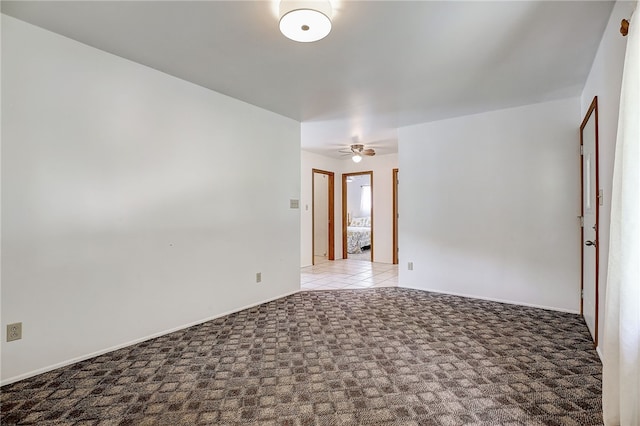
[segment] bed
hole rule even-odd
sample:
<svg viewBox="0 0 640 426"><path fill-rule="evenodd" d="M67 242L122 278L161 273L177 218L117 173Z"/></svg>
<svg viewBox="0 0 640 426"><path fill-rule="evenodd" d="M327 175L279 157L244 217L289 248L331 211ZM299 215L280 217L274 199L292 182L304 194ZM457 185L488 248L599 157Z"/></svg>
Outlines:
<svg viewBox="0 0 640 426"><path fill-rule="evenodd" d="M352 254L361 253L363 248L371 246L371 217L361 217L359 218L353 218L349 223L347 230L347 253Z"/></svg>

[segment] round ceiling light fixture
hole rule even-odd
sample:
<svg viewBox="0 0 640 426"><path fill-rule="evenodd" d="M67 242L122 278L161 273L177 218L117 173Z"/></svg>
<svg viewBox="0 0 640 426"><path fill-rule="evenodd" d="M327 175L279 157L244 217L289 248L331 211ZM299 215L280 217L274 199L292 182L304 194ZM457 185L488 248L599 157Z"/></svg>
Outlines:
<svg viewBox="0 0 640 426"><path fill-rule="evenodd" d="M356 163L358 163L362 160L362 156L360 154L356 153L354 153L354 155L352 157L352 161Z"/></svg>
<svg viewBox="0 0 640 426"><path fill-rule="evenodd" d="M320 40L327 36L331 30L332 25L331 20L331 3L327 0L281 0L280 5L280 31L289 39L300 42L312 42Z"/></svg>

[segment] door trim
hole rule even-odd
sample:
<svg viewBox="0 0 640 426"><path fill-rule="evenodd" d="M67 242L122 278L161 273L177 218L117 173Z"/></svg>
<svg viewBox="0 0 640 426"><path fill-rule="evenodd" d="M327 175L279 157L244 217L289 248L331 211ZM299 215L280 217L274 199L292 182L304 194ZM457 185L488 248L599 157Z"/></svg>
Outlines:
<svg viewBox="0 0 640 426"><path fill-rule="evenodd" d="M335 220L335 202L334 198L335 176L334 172L326 171L318 169L312 169L312 226L311 230L312 236L311 240L312 244L311 256L312 258L312 265L315 264L315 188L315 173L327 175L328 179L328 256L328 260L335 260L335 228L334 224Z"/></svg>
<svg viewBox="0 0 640 426"><path fill-rule="evenodd" d="M595 95L585 116L580 127L580 147L582 150L583 142L583 131L593 113L595 120L595 138L594 142L595 166L595 184L596 192L595 215L595 266L595 314L594 347L598 347L598 339L599 333L598 331L599 311L599 212L600 200L599 167L599 132L597 99ZM584 317L584 299L583 295L584 289L584 227L580 227L580 240L581 274L580 285L581 292L580 303L580 315ZM581 191L580 196L581 204L580 209L581 213L581 217L584 217L584 177L583 156L580 154L580 187Z"/></svg>
<svg viewBox="0 0 640 426"><path fill-rule="evenodd" d="M394 168L392 171L392 184L393 210L392 214L393 222L392 226L393 226L393 244L392 251L393 249L392 264L399 264L398 255L398 172L399 168Z"/></svg>
<svg viewBox="0 0 640 426"><path fill-rule="evenodd" d="M374 198L373 171L362 171L364 172L342 173L342 235L343 259L348 259L347 248L348 250L347 240L347 184L346 180L348 176L370 175L371 199L371 247L370 254L371 258L370 261L373 262L374 256Z"/></svg>

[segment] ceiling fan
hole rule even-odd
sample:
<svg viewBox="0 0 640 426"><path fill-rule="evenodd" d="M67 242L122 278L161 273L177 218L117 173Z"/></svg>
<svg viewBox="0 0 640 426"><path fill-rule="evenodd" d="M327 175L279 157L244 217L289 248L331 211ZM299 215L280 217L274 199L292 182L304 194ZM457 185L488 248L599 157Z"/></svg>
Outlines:
<svg viewBox="0 0 640 426"><path fill-rule="evenodd" d="M340 150L339 152L351 155L354 162L359 163L362 159L363 156L375 156L375 150L370 148L365 150L364 144L352 144L348 149Z"/></svg>

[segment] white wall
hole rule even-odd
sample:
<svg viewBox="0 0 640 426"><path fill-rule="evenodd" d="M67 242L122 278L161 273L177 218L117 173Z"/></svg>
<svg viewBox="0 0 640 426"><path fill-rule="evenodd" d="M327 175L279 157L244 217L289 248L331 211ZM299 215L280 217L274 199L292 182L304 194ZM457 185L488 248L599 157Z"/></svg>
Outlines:
<svg viewBox="0 0 640 426"><path fill-rule="evenodd" d="M544 307L574 312L579 311L579 229L576 217L579 213L578 127L580 120L580 99L573 98L406 127L399 130L399 158L401 177L399 188L399 210L401 214L399 245L404 255L399 269L401 286ZM407 261L414 261L414 271L407 271Z"/></svg>
<svg viewBox="0 0 640 426"><path fill-rule="evenodd" d="M289 199L300 197L300 127L299 123L5 16L2 20L2 331L7 323L22 321L24 339L7 344L2 337L2 379L4 383L83 357L299 290L299 210L289 209ZM262 284L255 284L255 272L262 271Z"/></svg>
<svg viewBox="0 0 640 426"><path fill-rule="evenodd" d="M624 62L624 58L627 38L621 36L619 32L620 22L623 18L628 19L631 15L635 2L618 1L614 6L589 75L581 96L581 108L582 118L586 113L594 96L598 96L599 146L599 178L600 186L603 191L603 203L599 211L599 251L600 255L599 280L599 321L598 328L600 332L604 332L604 312L608 266L610 214L614 159L621 85Z"/></svg>
<svg viewBox="0 0 640 426"><path fill-rule="evenodd" d="M362 216L360 209L361 203L361 193L360 188L362 183L359 183L355 180L351 182L347 182L347 212L351 218L358 217ZM355 177L360 177L356 175ZM368 216L368 214L365 215Z"/></svg>
<svg viewBox="0 0 640 426"><path fill-rule="evenodd" d="M373 202L374 206L374 262L392 263L392 234L393 230L392 215L392 169L398 167L398 154L390 154L364 158L361 163L357 164L348 159L342 160L332 158L301 150L301 240L300 244L301 258L301 266L309 266L312 262L312 244L311 240L312 230L311 203L312 186L311 179L313 168L335 172L334 200L335 206L335 251L336 259L342 259L342 173L348 173L373 170L374 174Z"/></svg>

